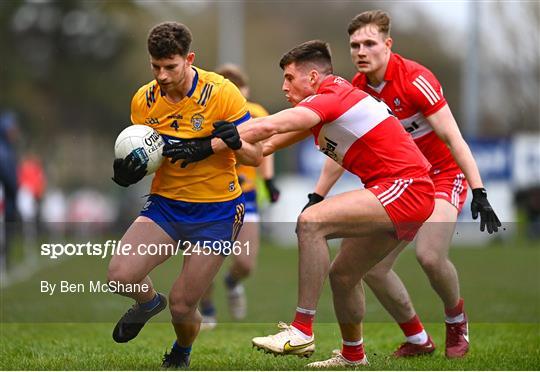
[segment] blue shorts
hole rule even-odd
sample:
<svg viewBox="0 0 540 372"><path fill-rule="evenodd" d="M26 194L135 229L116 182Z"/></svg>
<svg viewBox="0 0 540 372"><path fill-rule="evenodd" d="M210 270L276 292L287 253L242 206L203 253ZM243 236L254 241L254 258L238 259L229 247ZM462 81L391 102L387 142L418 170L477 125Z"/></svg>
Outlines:
<svg viewBox="0 0 540 372"><path fill-rule="evenodd" d="M259 216L255 190L244 192L246 210L244 219L244 223L250 222L251 223L255 222L259 222L260 218Z"/></svg>
<svg viewBox="0 0 540 372"><path fill-rule="evenodd" d="M231 242L235 240L243 223L245 208L243 195L230 201L202 203L188 202L172 200L156 194L151 194L139 214L149 218L161 227L174 241L186 241L194 243L221 241L227 241Z"/></svg>
<svg viewBox="0 0 540 372"><path fill-rule="evenodd" d="M257 214L258 212L257 202L256 197L256 192L257 191L253 190L244 193L245 203L245 213L248 214Z"/></svg>

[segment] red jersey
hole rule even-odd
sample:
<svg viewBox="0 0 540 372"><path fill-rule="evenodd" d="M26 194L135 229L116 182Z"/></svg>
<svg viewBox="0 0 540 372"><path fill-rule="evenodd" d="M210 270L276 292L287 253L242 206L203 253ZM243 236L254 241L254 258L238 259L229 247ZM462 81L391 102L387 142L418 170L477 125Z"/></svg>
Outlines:
<svg viewBox="0 0 540 372"><path fill-rule="evenodd" d="M415 142L432 166L431 174L435 175L445 171L461 171L452 156L448 148L432 129L426 118L435 113L447 104L440 84L434 75L425 67L413 61L404 58L392 52L388 63L383 82L377 87L370 86L365 74L357 73L351 82L354 86L385 102L400 121L403 126L412 136Z"/></svg>
<svg viewBox="0 0 540 372"><path fill-rule="evenodd" d="M319 150L337 162L350 172L360 177L363 183L368 187L373 183L400 178L411 178L427 176L430 166L411 138L385 104L377 100L366 93L357 89L344 79L334 75L330 75L323 81L316 94L306 98L298 105L308 108L317 113L322 121L311 129Z"/></svg>

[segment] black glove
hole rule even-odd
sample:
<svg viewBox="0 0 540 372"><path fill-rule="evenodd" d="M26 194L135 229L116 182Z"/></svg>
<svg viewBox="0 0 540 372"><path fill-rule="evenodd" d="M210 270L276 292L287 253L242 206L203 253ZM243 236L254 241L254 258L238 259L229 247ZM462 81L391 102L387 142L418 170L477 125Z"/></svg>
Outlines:
<svg viewBox="0 0 540 372"><path fill-rule="evenodd" d="M185 159L181 164L181 168L185 168L188 164L205 159L214 153L211 144L211 138L204 138L202 139L183 140L173 143L169 143L164 146L162 155L171 158L172 165L181 159Z"/></svg>
<svg viewBox="0 0 540 372"><path fill-rule="evenodd" d="M269 194L271 203L274 203L278 201L280 194L280 190L275 186L272 178L265 180L265 185L267 190Z"/></svg>
<svg viewBox="0 0 540 372"><path fill-rule="evenodd" d="M114 174L112 180L119 185L125 187L136 183L142 179L146 174L147 164L143 164L140 158L134 155L133 151L123 159L115 159L113 163L113 170Z"/></svg>
<svg viewBox="0 0 540 372"><path fill-rule="evenodd" d="M308 196L309 201L308 202L304 207L302 210L302 212L306 209L324 200L324 197L316 193L312 193L308 194Z"/></svg>
<svg viewBox="0 0 540 372"><path fill-rule="evenodd" d="M309 200L307 204L303 207L302 212L303 212L308 208L324 200L324 197L316 193L311 193L307 195ZM298 234L298 224L295 228L295 233Z"/></svg>
<svg viewBox="0 0 540 372"><path fill-rule="evenodd" d="M239 150L242 146L242 142L236 126L234 123L225 121L218 121L213 124L215 130L211 133L216 137L222 139L230 149L235 150Z"/></svg>
<svg viewBox="0 0 540 372"><path fill-rule="evenodd" d="M480 214L480 229L483 233L486 227L489 234L493 233L498 231L498 227L500 227L501 223L490 204L487 198L487 191L483 188L477 188L472 190L473 198L471 204L472 219L477 219L479 212Z"/></svg>

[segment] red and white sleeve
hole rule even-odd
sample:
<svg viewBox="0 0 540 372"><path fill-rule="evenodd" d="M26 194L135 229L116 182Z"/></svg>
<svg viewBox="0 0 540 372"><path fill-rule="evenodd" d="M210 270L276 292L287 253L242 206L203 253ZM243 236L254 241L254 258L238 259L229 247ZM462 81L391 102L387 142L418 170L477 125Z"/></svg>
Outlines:
<svg viewBox="0 0 540 372"><path fill-rule="evenodd" d="M307 108L313 111L319 115L322 124L330 122L336 120L340 115L339 110L335 109L340 106L339 103L339 97L335 94L316 94L307 97L302 101L298 105L298 106Z"/></svg>
<svg viewBox="0 0 540 372"><path fill-rule="evenodd" d="M424 70L414 75L410 82L412 85L410 91L419 110L426 117L435 113L445 106L447 102L443 95L442 88L439 82L433 74L428 70Z"/></svg>

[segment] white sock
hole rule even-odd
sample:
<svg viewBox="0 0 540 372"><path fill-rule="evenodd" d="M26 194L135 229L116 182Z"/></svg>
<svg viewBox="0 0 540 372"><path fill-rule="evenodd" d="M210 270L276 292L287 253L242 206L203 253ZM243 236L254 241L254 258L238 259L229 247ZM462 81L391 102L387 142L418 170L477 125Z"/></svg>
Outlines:
<svg viewBox="0 0 540 372"><path fill-rule="evenodd" d="M311 340L312 336L309 336L304 333L295 327L291 325L292 330L303 339L307 341Z"/></svg>
<svg viewBox="0 0 540 372"><path fill-rule="evenodd" d="M452 324L464 322L465 318L463 313L460 314L454 317L450 317L446 316L445 319L446 323Z"/></svg>
<svg viewBox="0 0 540 372"><path fill-rule="evenodd" d="M239 282L236 286L231 289L228 290L230 295L242 295L244 292L244 286L240 283Z"/></svg>
<svg viewBox="0 0 540 372"><path fill-rule="evenodd" d="M363 338L362 338L358 341L348 341L342 340L343 345L350 346L358 346L362 344L363 342Z"/></svg>
<svg viewBox="0 0 540 372"><path fill-rule="evenodd" d="M407 336L406 338L408 343L423 345L421 344L425 344L428 340L428 336L426 331L424 330L421 332L411 336Z"/></svg>
<svg viewBox="0 0 540 372"><path fill-rule="evenodd" d="M314 315L316 314L316 310L312 310L306 309L299 307L297 307L296 310L297 312L310 315Z"/></svg>

